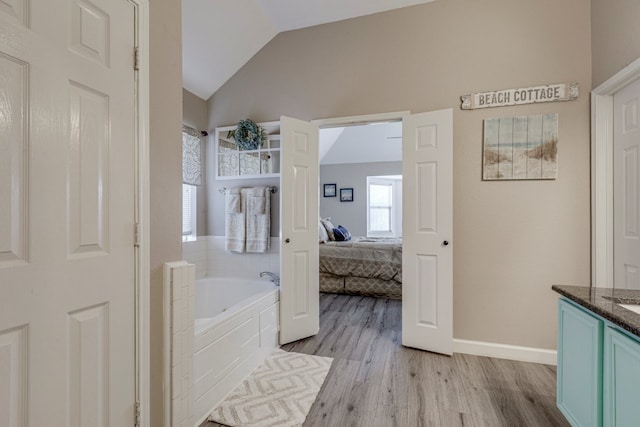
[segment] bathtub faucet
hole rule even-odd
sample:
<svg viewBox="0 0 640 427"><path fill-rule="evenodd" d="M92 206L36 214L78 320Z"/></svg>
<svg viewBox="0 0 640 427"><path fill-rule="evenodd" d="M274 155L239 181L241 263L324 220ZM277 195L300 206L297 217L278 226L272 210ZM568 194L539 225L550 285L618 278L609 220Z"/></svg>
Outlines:
<svg viewBox="0 0 640 427"><path fill-rule="evenodd" d="M260 273L260 277L268 276L275 285L279 286L280 284L280 278L277 274L270 272L265 271Z"/></svg>

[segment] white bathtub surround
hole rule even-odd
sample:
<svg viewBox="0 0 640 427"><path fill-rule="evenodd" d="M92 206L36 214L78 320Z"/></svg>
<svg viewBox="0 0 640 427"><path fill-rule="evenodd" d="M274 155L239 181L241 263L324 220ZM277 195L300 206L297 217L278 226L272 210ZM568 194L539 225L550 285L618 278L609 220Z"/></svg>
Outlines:
<svg viewBox="0 0 640 427"><path fill-rule="evenodd" d="M208 239L207 236L198 236L195 240L182 243L183 257L188 263L195 265L195 275L196 279L203 278L206 276L207 262L207 243Z"/></svg>
<svg viewBox="0 0 640 427"><path fill-rule="evenodd" d="M259 277L259 272L268 271L278 274L280 273L280 237L271 237L270 249L265 253L247 253L239 254L227 252L225 248L225 236L202 236L195 242L183 242L183 256L187 261L196 265L196 278L213 277L238 277L255 279Z"/></svg>
<svg viewBox="0 0 640 427"><path fill-rule="evenodd" d="M249 373L263 362L266 358L278 345L278 311L279 289L267 279L250 280L215 278L199 279L196 284L194 377L194 415L192 425L199 426L225 397L246 378ZM237 255L243 259L247 255Z"/></svg>
<svg viewBox="0 0 640 427"><path fill-rule="evenodd" d="M182 427L191 427L192 411L194 384L193 360L194 330L195 266L184 261L164 263L164 290L163 294L164 308L164 350L163 354L164 362L164 374L163 379L165 415L164 420L165 426Z"/></svg>
<svg viewBox="0 0 640 427"><path fill-rule="evenodd" d="M229 426L258 427L302 426L305 419L322 386L332 364L332 358L293 353L275 349L264 362L213 411L208 420Z"/></svg>

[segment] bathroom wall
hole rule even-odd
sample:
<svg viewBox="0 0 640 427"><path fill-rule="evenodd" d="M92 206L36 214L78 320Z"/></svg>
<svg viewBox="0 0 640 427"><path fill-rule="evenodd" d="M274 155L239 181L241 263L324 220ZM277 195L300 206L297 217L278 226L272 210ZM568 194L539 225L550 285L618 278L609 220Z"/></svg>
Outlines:
<svg viewBox="0 0 640 427"><path fill-rule="evenodd" d="M270 250L266 253L233 253L225 251L225 236L203 236L196 241L183 243L183 258L189 262L196 265L196 279L209 277L258 278L261 271L268 271L279 274L280 270L280 239L272 236Z"/></svg>
<svg viewBox="0 0 640 427"><path fill-rule="evenodd" d="M207 195L209 202L209 208L207 216L207 229L210 235L219 236L224 236L225 232L225 212L224 195L220 193L220 189L224 187L228 188L241 187L266 186L274 186L278 188L277 192L271 195L271 236L276 237L280 235L280 178L236 179L228 179L220 180L215 178L217 174L215 156L215 139L214 128L211 128L209 137L207 139L207 164L210 165L207 177ZM223 126L232 125L235 123L227 123L223 125L218 123L216 126Z"/></svg>
<svg viewBox="0 0 640 427"><path fill-rule="evenodd" d="M445 0L278 34L208 100L211 127L231 124L246 116L264 122L286 115L306 120L408 110L416 113L453 107L454 115L453 180L454 338L551 349L556 347L556 295L551 289L552 283L590 284L590 187L589 94L591 87L591 21L589 0ZM482 182L483 119L487 118L548 113L559 113L559 176L553 181ZM459 108L461 94L564 82L580 83L580 96L576 101L463 111Z"/></svg>
<svg viewBox="0 0 640 427"><path fill-rule="evenodd" d="M150 184L150 346L150 391L151 397L150 426L163 426L163 263L180 260L182 256L181 239L181 128L182 121L181 28L181 3L170 0L153 0L149 2L149 24L150 50L149 54L150 94L150 138L149 142L150 158L149 180Z"/></svg>

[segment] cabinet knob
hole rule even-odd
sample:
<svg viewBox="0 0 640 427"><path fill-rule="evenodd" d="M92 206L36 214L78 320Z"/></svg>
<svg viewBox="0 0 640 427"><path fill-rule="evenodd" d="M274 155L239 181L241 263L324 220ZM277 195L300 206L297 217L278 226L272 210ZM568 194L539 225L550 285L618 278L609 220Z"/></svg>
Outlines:
<svg viewBox="0 0 640 427"><path fill-rule="evenodd" d="M285 243L290 243L290 238L286 238L285 241Z"/></svg>
<svg viewBox="0 0 640 427"><path fill-rule="evenodd" d="M446 240L442 242L443 246L446 246L450 243Z"/></svg>

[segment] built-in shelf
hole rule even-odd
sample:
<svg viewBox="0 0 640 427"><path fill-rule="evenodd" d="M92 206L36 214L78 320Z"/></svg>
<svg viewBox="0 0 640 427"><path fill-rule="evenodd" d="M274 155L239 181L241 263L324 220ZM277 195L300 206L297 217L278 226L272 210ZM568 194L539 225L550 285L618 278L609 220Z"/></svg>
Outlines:
<svg viewBox="0 0 640 427"><path fill-rule="evenodd" d="M215 128L215 147L216 179L220 180L280 177L280 163L281 159L280 152L280 122L259 123L268 132L268 137L263 146L255 150L240 150L233 139L228 137L229 131L235 130L238 126L230 126Z"/></svg>

